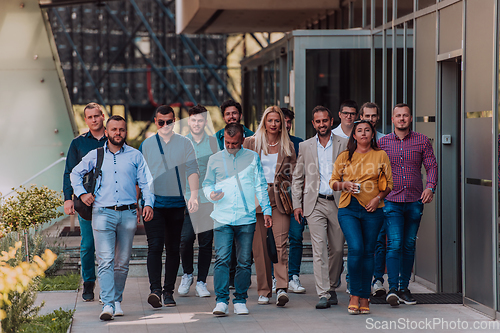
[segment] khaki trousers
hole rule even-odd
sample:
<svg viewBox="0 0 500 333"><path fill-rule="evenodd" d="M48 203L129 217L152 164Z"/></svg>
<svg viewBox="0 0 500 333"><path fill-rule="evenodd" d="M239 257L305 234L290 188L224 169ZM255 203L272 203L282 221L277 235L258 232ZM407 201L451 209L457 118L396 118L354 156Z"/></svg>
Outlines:
<svg viewBox="0 0 500 333"><path fill-rule="evenodd" d="M334 291L340 284L340 277L343 267L343 253L344 237L338 221L338 208L333 201L321 198L318 198L316 205L311 215L306 217L309 227L313 253L313 267L317 293L319 297L323 297L330 298L329 290Z"/></svg>
<svg viewBox="0 0 500 333"><path fill-rule="evenodd" d="M272 210L273 227L272 227L278 255L278 263L274 264L274 275L277 281L276 289L288 289L288 253L287 246L290 221L290 216L279 212L276 207L274 191L274 187L268 187L268 192L270 199ZM256 213L257 220L253 243L253 254L255 262L255 267L257 279L257 288L259 296L272 297L272 278L271 267L272 263L268 255L267 246L267 229L264 225L264 218L262 213Z"/></svg>

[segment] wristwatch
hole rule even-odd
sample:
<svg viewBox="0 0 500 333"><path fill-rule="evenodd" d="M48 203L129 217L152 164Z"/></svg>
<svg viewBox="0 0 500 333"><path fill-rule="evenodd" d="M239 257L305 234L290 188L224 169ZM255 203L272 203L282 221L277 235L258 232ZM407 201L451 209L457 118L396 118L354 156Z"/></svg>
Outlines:
<svg viewBox="0 0 500 333"><path fill-rule="evenodd" d="M426 188L430 190L431 190L432 193L435 194L435 189L433 188Z"/></svg>

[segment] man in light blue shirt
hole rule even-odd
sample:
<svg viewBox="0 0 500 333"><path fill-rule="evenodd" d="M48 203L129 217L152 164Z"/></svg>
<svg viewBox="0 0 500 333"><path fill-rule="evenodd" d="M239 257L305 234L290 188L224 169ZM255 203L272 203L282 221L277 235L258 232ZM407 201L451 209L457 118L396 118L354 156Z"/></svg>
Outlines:
<svg viewBox="0 0 500 333"><path fill-rule="evenodd" d="M211 156L208 163L203 189L206 198L214 203L214 210L211 215L214 220L214 240L216 255L216 260L214 268L214 284L217 304L213 311L215 316L224 316L228 314L229 292L229 269L234 238L237 258L237 263L235 279L235 289L233 302L235 314L249 314L246 306L247 290L250 285L251 271L251 252L256 220L256 197L264 213L265 227L272 227L271 208L267 190L267 183L259 156L255 152L242 148L244 130L241 124L233 123L226 126L224 136L226 149Z"/></svg>
<svg viewBox="0 0 500 333"><path fill-rule="evenodd" d="M101 299L104 304L100 317L101 320L111 320L114 316L122 316L121 302L127 276L137 218L137 200L136 183L141 190L146 204L142 214L146 222L153 218L153 208L154 197L149 188L152 178L142 154L137 150L125 144L127 134L126 121L120 116L111 116L107 122L106 127L106 135L108 140L104 147L104 155L100 176L98 177L94 193L87 193L83 185L83 179L84 175L95 168L97 163L97 149L90 151L72 171L70 177L74 193L78 197L89 207L93 203L92 223L98 267L98 276L101 292Z"/></svg>

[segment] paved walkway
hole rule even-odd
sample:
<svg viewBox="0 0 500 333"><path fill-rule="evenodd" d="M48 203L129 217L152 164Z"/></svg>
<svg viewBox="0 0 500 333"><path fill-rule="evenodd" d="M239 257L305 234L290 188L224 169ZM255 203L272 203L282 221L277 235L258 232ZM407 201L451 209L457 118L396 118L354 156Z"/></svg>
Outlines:
<svg viewBox="0 0 500 333"><path fill-rule="evenodd" d="M339 305L323 310L316 310L315 305L318 299L314 292L314 278L311 274L301 275L301 281L307 290L307 294L290 294L290 301L285 308L278 308L274 305L258 305L255 276L250 290L247 304L251 315L239 316L234 314L232 304L229 308L230 316L218 318L213 316L211 312L215 305L215 297L199 298L194 295L194 285L188 298L176 296L177 307L154 309L150 307L146 300L149 293L149 286L147 277L128 278L122 305L125 315L108 322L102 322L98 318L102 306L97 302L82 302L81 291L77 293L40 293L39 298L46 300L45 313L54 308L74 308L76 298L76 311L71 332L76 333L90 333L113 332L125 333L162 332L232 332L236 333L277 332L291 333L296 332L342 332L351 333L373 331L386 325L393 325L393 329L379 329L383 332L397 331L454 332L453 325L461 325L459 332L499 332L500 322L493 321L469 308L459 305L418 305L412 306L402 305L398 308L392 308L387 305L371 305L372 314L352 316L347 313L348 296L345 292L345 283L339 290ZM414 292L429 292L426 288L416 283L412 283L409 288ZM448 330L445 324L430 326L434 321L448 321ZM213 293L213 284L212 277L208 277L209 290ZM474 329L473 325L482 325L487 328L490 324L490 329Z"/></svg>

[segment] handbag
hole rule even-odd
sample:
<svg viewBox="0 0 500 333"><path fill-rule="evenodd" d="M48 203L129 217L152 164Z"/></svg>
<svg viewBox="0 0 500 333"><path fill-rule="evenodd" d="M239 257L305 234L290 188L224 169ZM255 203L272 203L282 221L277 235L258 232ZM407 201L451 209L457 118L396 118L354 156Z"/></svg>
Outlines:
<svg viewBox="0 0 500 333"><path fill-rule="evenodd" d="M267 249L268 255L272 263L278 263L278 257L276 245L273 232L271 227L267 229Z"/></svg>
<svg viewBox="0 0 500 333"><path fill-rule="evenodd" d="M97 179L101 173L101 169L104 156L104 149L105 148L101 147L97 149L97 160L96 167L92 170L84 175L83 180L83 185L87 193L91 193L94 194L95 187ZM92 220L92 209L93 203L89 207L82 201L80 197L74 196L74 208L83 219L88 220Z"/></svg>
<svg viewBox="0 0 500 333"><path fill-rule="evenodd" d="M380 192L384 192L386 190L387 186L387 179L385 174L382 170L379 175L378 184L378 188Z"/></svg>
<svg viewBox="0 0 500 333"><path fill-rule="evenodd" d="M293 213L293 205L291 197L290 189L290 185L291 181L290 181L289 177L284 176L280 174L277 180L279 197L285 212L285 214L290 215Z"/></svg>

